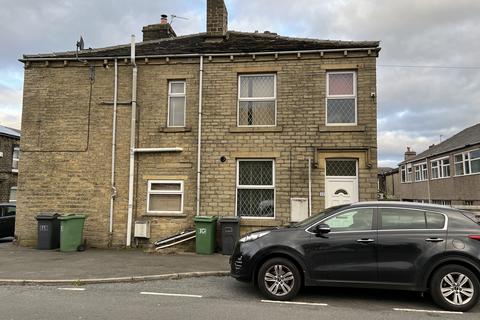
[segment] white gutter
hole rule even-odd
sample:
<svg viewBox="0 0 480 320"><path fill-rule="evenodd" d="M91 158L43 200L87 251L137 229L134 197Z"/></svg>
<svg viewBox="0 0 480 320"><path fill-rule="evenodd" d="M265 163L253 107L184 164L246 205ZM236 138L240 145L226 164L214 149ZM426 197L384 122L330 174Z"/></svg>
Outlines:
<svg viewBox="0 0 480 320"><path fill-rule="evenodd" d="M223 56L246 56L253 55L257 56L266 55L297 54L307 54L316 53L320 54L330 52L369 51L379 51L381 47L369 47L365 48L357 48L335 49L302 50L290 51L282 51L260 52L252 52L246 53L242 52L220 53L212 53L190 54L175 54L153 55L147 55L137 56L136 59L153 58L180 57L195 57L210 56L214 57ZM78 60L74 57L63 57L65 58L57 57L32 57L30 58L23 58L18 60L22 62L25 61L43 61L47 60L52 61L58 60L61 61ZM126 59L130 57L126 56L108 56L106 57L82 57L82 60L111 60L115 58L120 59Z"/></svg>
<svg viewBox="0 0 480 320"><path fill-rule="evenodd" d="M111 241L113 234L113 220L114 200L116 196L115 177L115 166L116 144L116 131L117 111L118 89L118 63L116 58L114 61L114 97L112 128L112 154L111 159L112 157L111 166L111 195L110 199L109 220L109 236Z"/></svg>
<svg viewBox="0 0 480 320"><path fill-rule="evenodd" d="M132 100L131 105L132 109L131 122L130 147L129 179L128 207L127 218L126 247L130 247L131 245L132 226L133 214L134 177L135 159L135 151L134 153L136 142L135 143L136 133L136 116L137 82L137 66L135 60L135 35L132 35L131 40L131 55L130 59L133 66L132 75Z"/></svg>
<svg viewBox="0 0 480 320"><path fill-rule="evenodd" d="M202 110L203 88L203 56L200 56L199 79L199 94L198 117L198 126L197 157L197 179L196 202L196 215L199 216L200 214L200 207L201 203L200 199L201 193L201 145L202 139L201 141L202 135Z"/></svg>
<svg viewBox="0 0 480 320"><path fill-rule="evenodd" d="M309 156L308 161L308 180L309 178L308 187L308 207L309 205L308 211L308 215L311 216L312 212L312 188L311 169L311 164L312 160Z"/></svg>

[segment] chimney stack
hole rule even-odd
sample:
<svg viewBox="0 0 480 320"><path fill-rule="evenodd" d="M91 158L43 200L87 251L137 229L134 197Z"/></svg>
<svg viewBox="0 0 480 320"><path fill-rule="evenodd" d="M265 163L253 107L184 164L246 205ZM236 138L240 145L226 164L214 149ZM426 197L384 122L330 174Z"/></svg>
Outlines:
<svg viewBox="0 0 480 320"><path fill-rule="evenodd" d="M406 161L411 159L415 157L416 156L416 152L415 151L411 151L410 147L407 147L407 151L404 154L404 160Z"/></svg>
<svg viewBox="0 0 480 320"><path fill-rule="evenodd" d="M161 20L159 24L156 24L144 26L142 30L143 34L143 41L155 40L167 38L172 38L176 37L176 34L168 21L168 16L165 14L161 15Z"/></svg>
<svg viewBox="0 0 480 320"><path fill-rule="evenodd" d="M226 6L224 0L207 0L207 35L211 37L215 37L220 38L226 36L228 29L228 14Z"/></svg>

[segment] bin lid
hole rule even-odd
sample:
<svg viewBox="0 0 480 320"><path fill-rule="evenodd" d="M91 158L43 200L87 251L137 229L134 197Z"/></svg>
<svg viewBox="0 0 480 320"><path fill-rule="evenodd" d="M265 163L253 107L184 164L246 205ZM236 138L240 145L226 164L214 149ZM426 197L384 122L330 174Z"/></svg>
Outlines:
<svg viewBox="0 0 480 320"><path fill-rule="evenodd" d="M37 221L40 220L53 220L57 219L60 215L61 214L55 213L40 213L35 217Z"/></svg>
<svg viewBox="0 0 480 320"><path fill-rule="evenodd" d="M217 216L195 216L194 221L197 222L216 222L218 218Z"/></svg>
<svg viewBox="0 0 480 320"><path fill-rule="evenodd" d="M226 217L221 217L219 220L220 223L238 223L240 222L240 218L235 216L224 216Z"/></svg>
<svg viewBox="0 0 480 320"><path fill-rule="evenodd" d="M86 215L84 214L70 214L66 215L63 215L58 217L59 220L64 220L81 219L85 219L86 217Z"/></svg>

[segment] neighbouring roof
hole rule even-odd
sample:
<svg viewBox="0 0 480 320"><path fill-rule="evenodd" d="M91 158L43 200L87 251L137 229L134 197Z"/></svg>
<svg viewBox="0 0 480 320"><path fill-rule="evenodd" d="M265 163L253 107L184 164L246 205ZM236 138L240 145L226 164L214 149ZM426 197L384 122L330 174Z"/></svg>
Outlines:
<svg viewBox="0 0 480 320"><path fill-rule="evenodd" d="M251 33L232 31L228 31L226 39L220 42L209 42L207 33L202 33L170 38L147 41L141 42L136 44L136 56L143 56L185 54L206 54L229 53L249 53L312 50L346 49L357 48L374 48L379 51L379 41L354 41L322 40L303 38L296 38L281 36L274 33ZM94 49L86 49L79 52L78 56L83 58L94 57L126 57L130 56L130 44ZM76 56L76 51L70 51L45 54L39 54L23 55L24 59L72 58Z"/></svg>
<svg viewBox="0 0 480 320"><path fill-rule="evenodd" d="M398 168L384 167L378 167L378 174L381 175L385 175L393 173L398 172Z"/></svg>
<svg viewBox="0 0 480 320"><path fill-rule="evenodd" d="M8 127L7 127L0 125L0 135L12 137L16 138L20 138L21 134L21 131L19 130Z"/></svg>
<svg viewBox="0 0 480 320"><path fill-rule="evenodd" d="M400 162L400 165L408 162L412 162L430 157L436 156L456 150L468 147L476 144L480 144L480 123L475 125L467 128L446 140L438 144L433 146L412 158L407 161Z"/></svg>

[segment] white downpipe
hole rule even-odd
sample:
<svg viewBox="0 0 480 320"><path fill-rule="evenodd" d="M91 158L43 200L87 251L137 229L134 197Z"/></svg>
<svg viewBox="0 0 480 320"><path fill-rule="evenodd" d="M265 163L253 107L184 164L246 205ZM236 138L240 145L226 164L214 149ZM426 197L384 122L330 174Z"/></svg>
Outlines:
<svg viewBox="0 0 480 320"><path fill-rule="evenodd" d="M130 147L129 179L128 207L127 220L126 244L127 248L131 246L133 211L134 180L135 158L135 152L136 124L136 115L137 83L137 66L135 60L135 35L132 35L131 42L131 62L133 66L132 75L132 106L131 124Z"/></svg>
<svg viewBox="0 0 480 320"><path fill-rule="evenodd" d="M111 159L112 157L111 168L111 195L110 199L109 220L109 235L111 239L113 232L113 220L114 200L116 195L115 178L115 166L116 144L116 132L117 112L118 90L118 63L116 58L114 61L114 98L112 128L112 152Z"/></svg>
<svg viewBox="0 0 480 320"><path fill-rule="evenodd" d="M311 216L312 212L312 188L311 169L311 164L312 160L309 156L308 161L308 180L309 178L308 187L308 215Z"/></svg>
<svg viewBox="0 0 480 320"><path fill-rule="evenodd" d="M198 117L198 132L197 137L198 135L197 150L197 179L196 202L196 215L199 216L200 214L200 207L201 203L200 199L201 191L201 156L202 122L202 109L203 87L203 56L200 56L199 80L199 94Z"/></svg>
<svg viewBox="0 0 480 320"><path fill-rule="evenodd" d="M152 153L171 152L182 152L184 148L176 147L167 148L169 147L165 147L163 148L135 148L134 151L136 153Z"/></svg>

